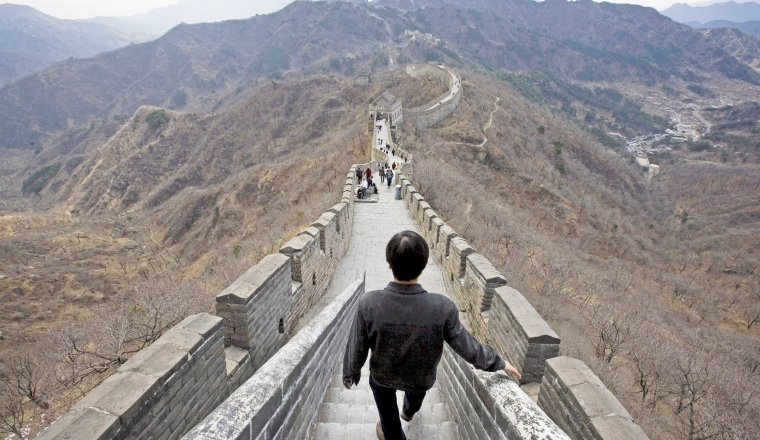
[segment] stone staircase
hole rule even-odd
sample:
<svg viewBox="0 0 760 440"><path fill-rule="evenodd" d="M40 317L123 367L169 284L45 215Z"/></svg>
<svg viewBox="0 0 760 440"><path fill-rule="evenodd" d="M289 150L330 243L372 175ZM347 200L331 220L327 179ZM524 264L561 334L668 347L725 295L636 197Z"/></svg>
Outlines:
<svg viewBox="0 0 760 440"><path fill-rule="evenodd" d="M321 407L316 422L312 425L311 440L377 440L376 425L379 419L372 392L368 384L369 373L368 362L362 370L362 378L359 385L348 390L343 386L340 373L341 365L333 378ZM459 440L457 428L443 401L437 384L427 394L420 412L416 414L411 422L401 421L408 440ZM397 392L397 402L400 411L403 404L403 392Z"/></svg>

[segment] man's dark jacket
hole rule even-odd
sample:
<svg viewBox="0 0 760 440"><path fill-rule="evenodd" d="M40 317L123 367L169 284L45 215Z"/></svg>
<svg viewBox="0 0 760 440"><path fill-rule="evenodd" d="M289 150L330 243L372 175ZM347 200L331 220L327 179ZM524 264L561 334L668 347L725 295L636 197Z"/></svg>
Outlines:
<svg viewBox="0 0 760 440"><path fill-rule="evenodd" d="M371 348L370 373L381 386L404 391L427 391L435 384L437 367L442 355L444 340L459 355L478 369L494 372L503 369L506 364L493 348L478 341L463 327L459 319L459 312L455 304L445 296L426 292L420 284L404 285L392 282L383 290L368 292L360 298L357 312L349 337L344 358L343 377L344 384L358 384L360 377L360 372Z"/></svg>

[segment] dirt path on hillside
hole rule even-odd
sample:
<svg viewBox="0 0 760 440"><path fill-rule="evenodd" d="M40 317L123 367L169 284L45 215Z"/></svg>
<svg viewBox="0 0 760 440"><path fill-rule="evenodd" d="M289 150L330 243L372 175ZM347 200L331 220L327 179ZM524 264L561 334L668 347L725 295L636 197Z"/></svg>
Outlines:
<svg viewBox="0 0 760 440"><path fill-rule="evenodd" d="M480 148L484 146L488 142L488 138L485 136L485 132L492 126L494 113L501 109L499 105L500 98L496 96L495 95L494 110L490 114L489 119L482 129L484 136L484 140L480 144L476 144L463 142L454 142L450 141L438 143L433 145L432 148L439 146L448 144L461 145L472 146Z"/></svg>

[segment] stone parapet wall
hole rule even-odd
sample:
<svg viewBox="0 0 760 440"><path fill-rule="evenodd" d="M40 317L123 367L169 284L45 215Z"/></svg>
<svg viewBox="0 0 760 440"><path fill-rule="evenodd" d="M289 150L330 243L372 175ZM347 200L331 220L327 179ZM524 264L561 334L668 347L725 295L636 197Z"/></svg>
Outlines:
<svg viewBox="0 0 760 440"><path fill-rule="evenodd" d="M532 308L533 314L526 311L530 306L521 294L513 289L508 289L509 295L502 291L508 284L507 280L492 264L488 259L481 255L440 218L431 206L404 175L401 175L402 197L408 205L413 217L417 219L421 230L431 249L431 257L439 261L443 269L444 282L459 310L464 313L470 330L475 336L497 348L523 375L522 383L541 382L546 359L559 354L560 340L544 320Z"/></svg>
<svg viewBox="0 0 760 440"><path fill-rule="evenodd" d="M431 108L436 102L441 102L448 97L451 90L454 86L455 77L459 81L459 76L452 77L449 69L435 64L428 64L421 66L408 66L406 69L407 74L413 78L428 77L436 79L446 85L448 91L425 105L409 109L404 109L403 112L405 121L417 127L430 127L445 119L453 113L458 107L461 101L462 91L461 86L452 98L441 105Z"/></svg>
<svg viewBox="0 0 760 440"><path fill-rule="evenodd" d="M541 382L547 360L559 356L560 346L560 339L532 306L517 290L505 285L495 289L490 315L489 325L495 334L502 335L490 341L494 346L511 363L517 366L522 376L522 381L526 383L532 382L536 383Z"/></svg>
<svg viewBox="0 0 760 440"><path fill-rule="evenodd" d="M61 417L36 437L43 440L54 439L80 440L142 438L176 439L205 416L228 395L222 318L203 313L189 317L170 330L150 346L140 351L75 405L72 410Z"/></svg>
<svg viewBox="0 0 760 440"><path fill-rule="evenodd" d="M170 330L150 346L140 351L48 428L38 436L42 439L66 438L71 440L141 438L176 439L184 434L265 364L292 336L299 320L323 295L334 271L347 249L351 235L354 203L355 164L347 175L340 202L319 217L311 226L300 232L277 253L268 255L225 289L216 298L216 316L201 314L188 318Z"/></svg>
<svg viewBox="0 0 760 440"><path fill-rule="evenodd" d="M581 361L564 356L547 360L546 371L541 384L538 403L574 440L629 439L638 440L649 439L639 425L635 424L632 417L592 371Z"/></svg>
<svg viewBox="0 0 760 440"><path fill-rule="evenodd" d="M216 314L223 318L224 330L224 344L228 347L233 346L248 351L255 369L259 367L287 341L287 335L285 329L285 320L295 301L293 294L291 261L286 255L272 254L265 257L223 291L216 298Z"/></svg>
<svg viewBox="0 0 760 440"><path fill-rule="evenodd" d="M459 428L461 439L466 440L569 440L568 436L524 393L516 383L507 377L505 373L490 373L477 370L446 346L441 363L439 379L444 397L449 402L449 408Z"/></svg>
<svg viewBox="0 0 760 440"><path fill-rule="evenodd" d="M297 440L309 438L309 427L315 419L332 377L341 359L360 295L365 292L364 280L358 280L350 286L264 365L244 384L183 438L187 439L222 440L239 440L270 439Z"/></svg>
<svg viewBox="0 0 760 440"><path fill-rule="evenodd" d="M392 81L401 76L407 73L405 68L400 68L398 69L383 72L371 73L368 78L368 83L372 83L385 82Z"/></svg>
<svg viewBox="0 0 760 440"><path fill-rule="evenodd" d="M479 254L438 215L405 175L401 175L402 195L431 249L431 256L441 263L445 284L462 315L462 321L475 336L495 347L522 375L521 383L540 383L539 406L573 439L643 439L647 438L618 401L583 363L560 356L560 339L540 315L518 291L508 286L508 280L483 256ZM461 427L463 439L524 438L504 425L494 430L493 402L505 396L505 391L499 391L479 385L499 380L512 383L505 378L499 378L475 370L446 348L443 360L443 389ZM520 408L534 415L514 398L510 398L509 411ZM484 420L485 414L490 414L491 421ZM520 392L520 399L530 399Z"/></svg>

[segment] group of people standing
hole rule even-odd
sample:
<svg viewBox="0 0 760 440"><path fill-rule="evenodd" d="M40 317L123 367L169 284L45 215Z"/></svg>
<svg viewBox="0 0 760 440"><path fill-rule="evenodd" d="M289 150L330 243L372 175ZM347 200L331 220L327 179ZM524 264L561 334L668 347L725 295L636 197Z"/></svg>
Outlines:
<svg viewBox="0 0 760 440"><path fill-rule="evenodd" d="M377 187L372 178L373 173L369 166L363 173L361 169L357 169L356 174L357 178L360 182L357 192L357 197L360 199L364 199L368 193L373 194L377 194ZM390 188L394 175L394 171L396 167L395 161L392 166L384 165L378 165L377 173L380 175L381 183L387 182L387 187Z"/></svg>

